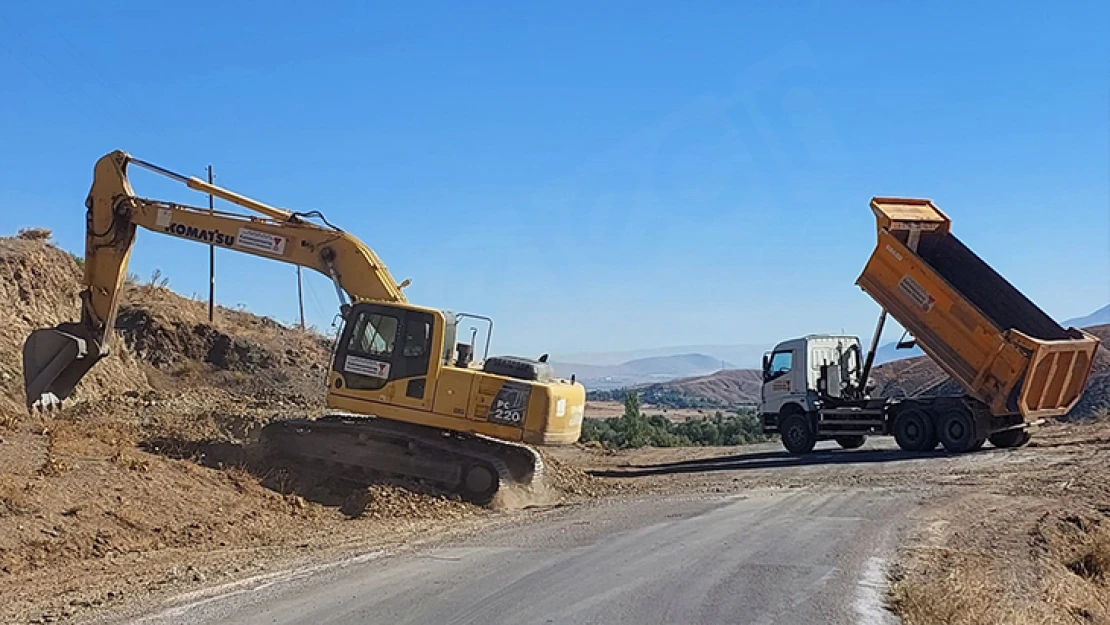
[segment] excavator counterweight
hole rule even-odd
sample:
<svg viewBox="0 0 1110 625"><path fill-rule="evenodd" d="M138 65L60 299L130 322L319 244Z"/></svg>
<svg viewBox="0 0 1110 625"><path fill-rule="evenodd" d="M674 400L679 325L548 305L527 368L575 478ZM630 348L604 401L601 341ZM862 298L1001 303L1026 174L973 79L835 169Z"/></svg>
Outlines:
<svg viewBox="0 0 1110 625"><path fill-rule="evenodd" d="M375 253L354 236L332 225L317 211L302 213L275 207L116 151L99 158L87 199L84 289L81 295L81 320L31 332L22 348L28 410L54 409L73 394L82 377L108 353L127 266L138 228L313 269L331 279L339 296L343 322L327 376L327 405L334 413L318 420L298 419L273 422L262 431L271 449L298 462L322 463L340 471L397 475L433 482L476 501L487 502L507 483L531 485L542 475L542 461L531 445L564 445L579 440L586 393L581 383L556 377L545 361L499 356L474 363L475 345L456 341L458 318L466 317L409 303L401 290L409 281L398 284ZM253 212L247 216L140 197L133 192L127 176L128 165L139 166Z"/></svg>

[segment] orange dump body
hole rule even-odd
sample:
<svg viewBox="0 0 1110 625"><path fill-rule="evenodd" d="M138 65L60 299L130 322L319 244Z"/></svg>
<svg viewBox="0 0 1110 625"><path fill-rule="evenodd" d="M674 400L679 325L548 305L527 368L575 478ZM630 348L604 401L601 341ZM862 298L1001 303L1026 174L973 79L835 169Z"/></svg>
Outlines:
<svg viewBox="0 0 1110 625"><path fill-rule="evenodd" d="M1063 328L950 233L951 220L928 200L896 198L874 198L870 204L878 223L878 243L856 283L916 337L918 345L970 395L986 404L995 416L1019 414L1027 420L1063 415L1077 403L1091 371L1093 357L1100 339L1076 328Z"/></svg>

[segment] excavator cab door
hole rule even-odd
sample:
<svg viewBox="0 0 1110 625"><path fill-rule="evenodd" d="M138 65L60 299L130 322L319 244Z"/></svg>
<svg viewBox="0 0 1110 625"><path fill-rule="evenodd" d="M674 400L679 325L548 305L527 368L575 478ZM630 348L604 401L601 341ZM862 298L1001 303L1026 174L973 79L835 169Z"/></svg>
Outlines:
<svg viewBox="0 0 1110 625"><path fill-rule="evenodd" d="M434 316L426 312L387 305L366 303L353 306L348 314L332 366L334 371L333 392L349 397L421 409L430 409L434 389L428 380L433 346Z"/></svg>

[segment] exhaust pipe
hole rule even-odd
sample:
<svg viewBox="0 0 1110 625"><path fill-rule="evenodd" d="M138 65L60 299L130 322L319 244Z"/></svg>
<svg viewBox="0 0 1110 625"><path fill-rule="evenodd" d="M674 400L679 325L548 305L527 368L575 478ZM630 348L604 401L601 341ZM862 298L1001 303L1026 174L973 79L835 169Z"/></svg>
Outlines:
<svg viewBox="0 0 1110 625"><path fill-rule="evenodd" d="M55 327L35 330L27 338L23 347L23 370L27 408L32 412L36 409L45 411L62 408L60 403L71 395L76 385L95 364L108 353L81 323L64 323Z"/></svg>

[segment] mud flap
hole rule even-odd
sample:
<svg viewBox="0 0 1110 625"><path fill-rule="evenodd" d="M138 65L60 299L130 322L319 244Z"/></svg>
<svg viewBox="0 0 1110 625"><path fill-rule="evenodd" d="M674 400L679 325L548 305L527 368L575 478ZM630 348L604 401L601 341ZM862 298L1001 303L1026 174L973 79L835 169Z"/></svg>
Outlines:
<svg viewBox="0 0 1110 625"><path fill-rule="evenodd" d="M93 365L107 354L87 332L82 324L68 323L52 328L35 330L27 338L23 347L23 372L25 383L25 393L28 411L37 409L48 410L59 406L62 401L71 395L76 385Z"/></svg>

